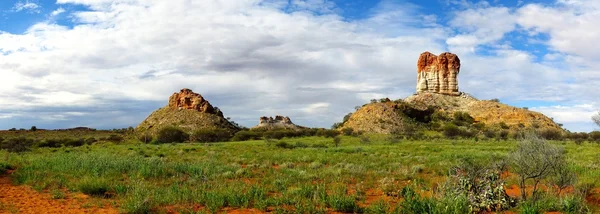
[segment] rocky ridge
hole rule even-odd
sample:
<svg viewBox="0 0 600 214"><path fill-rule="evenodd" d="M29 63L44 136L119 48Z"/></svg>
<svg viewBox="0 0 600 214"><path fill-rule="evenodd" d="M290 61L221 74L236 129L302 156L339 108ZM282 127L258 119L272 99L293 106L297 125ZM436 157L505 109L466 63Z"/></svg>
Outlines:
<svg viewBox="0 0 600 214"><path fill-rule="evenodd" d="M142 134L156 135L158 131L166 127L177 127L189 133L203 129L220 129L234 132L240 129L224 118L223 113L217 108L213 106L199 94L189 89L185 88L170 96L167 106L159 109L153 112L142 122L136 128L136 132Z"/></svg>
<svg viewBox="0 0 600 214"><path fill-rule="evenodd" d="M306 127L299 126L293 123L289 117L285 116L278 115L274 117L276 118L270 117L268 117L264 116L259 118L259 124L251 129L264 129L268 130L275 129L289 129L298 130Z"/></svg>

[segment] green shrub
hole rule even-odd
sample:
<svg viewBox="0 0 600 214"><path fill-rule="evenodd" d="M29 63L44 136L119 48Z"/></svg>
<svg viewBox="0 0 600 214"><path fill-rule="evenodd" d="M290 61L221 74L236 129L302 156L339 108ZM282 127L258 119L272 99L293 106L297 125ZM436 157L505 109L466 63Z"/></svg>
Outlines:
<svg viewBox="0 0 600 214"><path fill-rule="evenodd" d="M404 199L404 201L400 203L401 209L401 213L415 214L420 213L437 213L437 205L435 199L429 198L423 198L410 187L406 186L401 190L401 194Z"/></svg>
<svg viewBox="0 0 600 214"><path fill-rule="evenodd" d="M280 141L276 143L275 146L280 148L289 149L294 149L295 147L295 145L287 143L288 142L282 141Z"/></svg>
<svg viewBox="0 0 600 214"><path fill-rule="evenodd" d="M336 146L334 147L339 147L339 146L341 143L341 137L337 136L333 138L333 144Z"/></svg>
<svg viewBox="0 0 600 214"><path fill-rule="evenodd" d="M444 136L451 138L453 138L461 135L461 130L454 124L448 123L450 124L446 124L443 128L443 132Z"/></svg>
<svg viewBox="0 0 600 214"><path fill-rule="evenodd" d="M520 141L516 149L510 153L509 157L513 167L511 168L513 172L517 174L519 178L519 183L521 190L521 196L523 199L527 199L527 195L525 191L527 181L532 179L533 183L532 197L535 198L540 181L554 175L557 171L557 167L564 166L565 162L565 156L564 149L553 145L547 142L543 139L533 135L532 135Z"/></svg>
<svg viewBox="0 0 600 214"><path fill-rule="evenodd" d="M196 131L192 134L190 136L190 141L195 142L209 143L214 142L224 142L229 140L232 136L231 137L231 132L225 129L202 129Z"/></svg>
<svg viewBox="0 0 600 214"><path fill-rule="evenodd" d="M0 162L0 175L9 170L11 170L14 168L6 163Z"/></svg>
<svg viewBox="0 0 600 214"><path fill-rule="evenodd" d="M247 131L243 130L235 133L232 139L232 141L242 141L255 140L259 140L262 138L263 134L262 132L250 131L251 130Z"/></svg>
<svg viewBox="0 0 600 214"><path fill-rule="evenodd" d="M315 134L316 136L329 137L333 138L334 137L339 135L340 133L340 132L336 130L326 129L319 129Z"/></svg>
<svg viewBox="0 0 600 214"><path fill-rule="evenodd" d="M152 135L151 135L147 133L143 133L145 134L141 134L137 136L137 139L141 142L145 143L149 143L153 141L153 139Z"/></svg>
<svg viewBox="0 0 600 214"><path fill-rule="evenodd" d="M189 139L189 135L180 129L176 127L165 127L159 131L156 138L156 142L159 143L179 143L184 142Z"/></svg>
<svg viewBox="0 0 600 214"><path fill-rule="evenodd" d="M85 194L92 196L99 197L107 197L111 195L107 193L111 190L111 188L109 183L106 179L102 178L94 177L95 178L89 177L85 177L79 182L77 186L78 190Z"/></svg>
<svg viewBox="0 0 600 214"><path fill-rule="evenodd" d="M474 118L473 118L466 112L455 112L453 116L453 123L458 126L460 126L469 125L474 123Z"/></svg>
<svg viewBox="0 0 600 214"><path fill-rule="evenodd" d="M509 131L507 130L500 130L502 131L498 132L497 138L503 140L504 140L508 139L509 133Z"/></svg>
<svg viewBox="0 0 600 214"><path fill-rule="evenodd" d="M263 137L266 139L282 139L286 137L290 138L295 137L299 137L301 133L302 132L297 132L293 130L280 129L276 129L274 130L269 130L263 133Z"/></svg>
<svg viewBox="0 0 600 214"><path fill-rule="evenodd" d="M547 140L562 140L562 134L559 130L550 128L549 128L539 131L539 136Z"/></svg>
<svg viewBox="0 0 600 214"><path fill-rule="evenodd" d="M356 202L356 200L354 197L343 194L335 194L327 197L327 202L328 206L332 208L335 211L349 213L362 213L362 208L360 208Z"/></svg>
<svg viewBox="0 0 600 214"><path fill-rule="evenodd" d="M565 213L589 213L590 211L587 205L586 206L586 201L582 197L572 196L568 196L566 197L561 199L561 211Z"/></svg>
<svg viewBox="0 0 600 214"><path fill-rule="evenodd" d="M509 129L510 128L506 123L502 121L503 122L498 123L499 127L502 129Z"/></svg>
<svg viewBox="0 0 600 214"><path fill-rule="evenodd" d="M350 127L346 128L344 128L340 131L344 134L343 135L349 136L353 135L354 131L353 128L349 128Z"/></svg>
<svg viewBox="0 0 600 214"><path fill-rule="evenodd" d="M491 139L496 137L496 132L495 132L492 130L487 130L483 132L483 133L486 138L490 138Z"/></svg>
<svg viewBox="0 0 600 214"><path fill-rule="evenodd" d="M465 159L461 165L450 170L450 175L445 187L445 198L466 198L469 209L476 213L488 211L500 211L509 209L515 205L515 201L508 196L504 189L504 182L500 176L503 169L497 164L491 166L487 166L469 159Z"/></svg>
<svg viewBox="0 0 600 214"><path fill-rule="evenodd" d="M600 142L600 131L594 131L590 133L589 132L589 136L590 140L597 141L595 142Z"/></svg>
<svg viewBox="0 0 600 214"><path fill-rule="evenodd" d="M35 143L33 139L28 139L24 137L18 137L20 138L15 138L4 140L0 145L0 149L2 149L6 150L10 152L14 152L18 153L22 152L29 151L31 146Z"/></svg>

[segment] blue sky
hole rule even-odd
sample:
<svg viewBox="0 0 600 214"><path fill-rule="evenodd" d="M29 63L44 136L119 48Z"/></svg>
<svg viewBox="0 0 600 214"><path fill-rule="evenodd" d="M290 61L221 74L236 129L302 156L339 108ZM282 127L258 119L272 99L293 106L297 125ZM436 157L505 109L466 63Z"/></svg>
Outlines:
<svg viewBox="0 0 600 214"><path fill-rule="evenodd" d="M415 62L419 53L426 51L437 53L448 51L458 54L463 63L459 81L460 89L481 99L498 98L505 103L545 113L572 131L591 131L597 129L589 118L600 109L599 94L592 86L600 84L600 50L589 47L600 35L596 22L600 17L600 2L593 0L555 0L533 1L509 0L470 1L466 0L438 0L424 1L410 0L356 1L334 0L241 0L199 1L177 0L3 0L0 4L0 71L4 77L0 82L0 129L36 126L43 128L63 128L77 126L112 128L135 126L155 109L165 105L169 95L183 87L190 88L206 97L229 117L246 126L254 126L260 116L281 114L290 116L296 123L307 126L328 127L354 108L374 98L389 97L396 100L414 93L416 71Z"/></svg>

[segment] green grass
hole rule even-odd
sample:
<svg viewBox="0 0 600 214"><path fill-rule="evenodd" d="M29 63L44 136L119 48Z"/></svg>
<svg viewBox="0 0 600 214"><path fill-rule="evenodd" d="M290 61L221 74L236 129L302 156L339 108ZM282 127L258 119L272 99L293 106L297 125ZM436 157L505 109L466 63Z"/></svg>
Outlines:
<svg viewBox="0 0 600 214"><path fill-rule="evenodd" d="M371 213L402 212L400 190L409 184L419 194L435 191L434 186L442 184L449 169L466 157L480 163L490 162L493 157L505 157L517 144L513 141L498 141L449 140L444 139L413 141L404 140L398 143L389 143L388 136L374 135L369 137L370 141L367 145L358 137L343 136L339 147L335 147L331 138L313 137L283 139L288 146L282 147L262 140L208 144L119 144L104 143L72 148L35 148L28 152L9 155L8 161L0 160L0 169L4 163L17 169L11 176L15 183L37 186L41 189L66 189L99 197L113 196L123 211L134 213L154 212L167 205L179 205L200 204L209 212L217 212L226 207L235 208L254 208L264 211L294 211L302 213L322 213L332 210L343 212L364 212ZM590 143L554 142L568 150L568 159L579 176L579 183L600 186L600 145ZM414 209L442 204L449 210L464 210L464 201L429 202L427 198L417 198ZM570 199L564 198L551 202L560 210L578 210L583 202L576 198ZM366 204L366 190L380 190L389 194L392 202L376 201ZM514 208L514 211L524 211L532 213L540 208L538 203ZM508 178L508 185L516 184L516 180ZM4 157L6 152L0 150L0 157Z"/></svg>

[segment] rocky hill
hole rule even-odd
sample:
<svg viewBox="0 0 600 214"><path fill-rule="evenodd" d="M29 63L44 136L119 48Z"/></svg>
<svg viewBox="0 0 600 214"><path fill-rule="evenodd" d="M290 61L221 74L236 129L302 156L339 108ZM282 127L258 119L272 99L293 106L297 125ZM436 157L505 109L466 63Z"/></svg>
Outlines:
<svg viewBox="0 0 600 214"><path fill-rule="evenodd" d="M388 100L364 105L344 120L339 129L347 128L368 133L391 133L398 130L402 130L409 126L424 126L434 118L434 114L450 117L456 112L465 112L473 118L475 123L479 123L488 127L502 127L502 129L516 130L529 128L540 129L552 129L564 131L560 126L551 119L540 113L506 105L497 101L485 100L479 100L467 94L458 91L458 75L460 68L460 59L456 55L449 53L443 53L439 57L425 51L419 58L417 65L417 93L402 100L392 101Z"/></svg>
<svg viewBox="0 0 600 214"><path fill-rule="evenodd" d="M252 129L262 129L266 130L281 129L298 130L303 129L306 127L299 126L293 123L289 117L286 117L278 115L275 118L271 117L265 117L267 116L260 117L259 122L260 123L256 126L251 128Z"/></svg>
<svg viewBox="0 0 600 214"><path fill-rule="evenodd" d="M223 129L232 131L236 131L238 128L225 119L222 112L217 108L213 106L199 94L193 92L192 90L183 88L179 93L174 93L169 99L168 105L153 112L141 123L136 128L136 133L155 135L160 129L172 126L180 128L185 131L191 133L197 130L204 129Z"/></svg>

